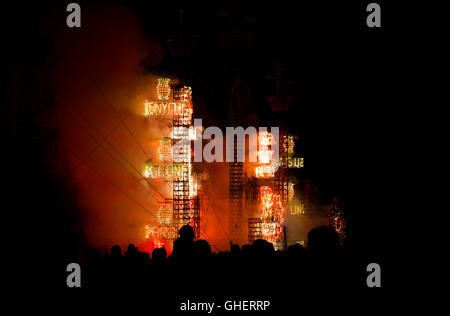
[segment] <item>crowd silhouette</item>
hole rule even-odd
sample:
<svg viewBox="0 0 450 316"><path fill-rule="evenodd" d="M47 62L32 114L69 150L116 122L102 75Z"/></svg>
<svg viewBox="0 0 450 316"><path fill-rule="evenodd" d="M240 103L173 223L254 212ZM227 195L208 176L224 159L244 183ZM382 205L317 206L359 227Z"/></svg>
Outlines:
<svg viewBox="0 0 450 316"><path fill-rule="evenodd" d="M348 285L353 287L355 279L352 275L352 260L346 253L345 248L340 245L339 237L332 227L322 226L312 229L308 234L308 240L306 248L299 244L290 245L286 251L275 250L273 244L259 238L251 244L241 246L234 244L230 244L230 250L216 253L212 252L210 244L204 240L195 240L193 228L187 225L180 229L179 238L174 241L173 254L169 255L164 247L154 249L151 254L139 251L135 245L130 244L124 253L118 245L113 246L110 251L106 248L104 255L94 248L87 249L83 269L82 286L90 288L105 287L109 288L124 287L143 288L149 290L188 293L207 294L212 290L225 292L230 289L235 293L267 294L278 289L280 284L289 284L296 287L304 286L309 287L333 286L340 287Z"/></svg>

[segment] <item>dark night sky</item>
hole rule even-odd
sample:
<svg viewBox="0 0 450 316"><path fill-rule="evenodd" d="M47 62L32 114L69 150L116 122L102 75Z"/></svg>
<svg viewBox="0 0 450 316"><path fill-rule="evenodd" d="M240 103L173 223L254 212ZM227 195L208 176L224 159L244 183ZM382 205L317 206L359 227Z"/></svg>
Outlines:
<svg viewBox="0 0 450 316"><path fill-rule="evenodd" d="M386 121L390 119L385 110L391 106L386 100L386 96L393 87L392 77L387 72L392 69L386 47L392 40L377 30L368 31L364 24L365 18L364 4L301 3L300 7L287 1L269 5L263 5L251 2L244 6L237 1L224 1L214 5L194 5L184 6L184 31L198 35L199 39L188 62L192 80L197 92L207 97L208 107L213 108L214 119L228 117L227 104L229 97L230 83L236 71L247 77L252 86L256 113L263 122L270 122L273 116L266 98L274 92L275 84L264 77L275 74L274 65L275 58L279 58L286 69L286 78L292 82L287 87L288 91L294 98L291 108L285 116L290 131L300 137L296 147L304 156L307 162L304 171L319 185L325 200L330 200L334 194L345 196L343 191L360 185L358 177L377 167L380 148L388 135ZM173 2L155 10L155 6L148 2L135 1L126 3L143 18L146 35L162 39L175 36L178 31L178 4ZM227 18L217 12L231 13L234 27L244 31L249 29L255 36L255 46L230 49L220 47L219 42L221 32L229 30ZM245 17L256 19L255 23L246 21ZM387 14L383 23L390 24Z"/></svg>
<svg viewBox="0 0 450 316"><path fill-rule="evenodd" d="M290 132L299 136L296 148L305 157L306 167L300 172L319 186L322 202L327 203L335 196L339 196L340 200L356 227L352 227L353 232L359 235L359 243L374 246L380 244L383 238L378 232L389 211L385 206L386 196L389 191L389 180L392 176L386 160L390 158L391 138L397 113L394 92L398 67L395 54L388 48L395 44L395 32L387 34L379 30L368 30L365 24L365 3L345 2L304 2L300 4L284 1L263 5L259 2L251 2L243 5L238 1L222 1L215 5L203 4L184 6L184 29L187 33L199 35L199 40L187 62L194 88L207 99L208 107L214 107L204 115L212 115L212 122L226 124L219 118L228 117L227 106L231 81L236 71L249 79L255 101L255 111L262 122L271 122L273 115L265 98L274 92L274 83L264 77L274 74L273 64L277 57L285 67L287 80L293 81L287 87L289 93L294 96L291 108L285 116ZM167 3L158 10L149 2L126 2L143 18L146 35L162 39L175 36L178 31L178 4L174 2ZM232 16L233 26L243 31L250 30L254 35L254 46L248 48L226 49L219 46L220 33L229 29L227 18L217 12L226 12ZM387 28L392 25L390 12L383 15L383 25ZM245 21L245 17L255 19L256 23Z"/></svg>
<svg viewBox="0 0 450 316"><path fill-rule="evenodd" d="M184 7L185 22L183 30L190 34L198 34L198 41L190 57L183 65L189 79L202 100L199 105L209 125L227 125L230 86L236 72L247 78L252 88L256 113L262 122L269 122L274 118L266 99L273 91L274 85L264 77L274 74L274 59L278 57L287 70L286 76L292 82L287 89L294 97L291 108L285 116L289 130L300 137L296 147L305 158L306 167L301 172L318 185L322 200L326 202L336 195L340 197L352 224L353 242L364 248L367 256L376 258L381 256L386 236L382 234L397 206L391 203L390 197L397 190L397 133L405 105L400 101L399 84L408 69L403 52L400 48L402 29L393 28L392 16L400 11L383 2L383 30L368 30L365 25L365 3L343 2L303 2L295 6L289 1L276 1L267 6L251 1L244 7L237 1L223 1L216 4L198 4L180 5L176 2L157 1L159 8L151 1L118 1L132 10L142 19L145 34L149 39L161 42L178 34L178 7ZM16 37L9 34L14 45L9 55L13 65L34 65L40 62L37 54L27 55L34 48L38 47L36 31L18 24ZM217 12L231 12L236 28L254 32L254 45L250 48L224 49L219 46L220 33L229 29L227 18ZM28 163L27 152L22 146L15 144L14 149L24 157L13 163ZM167 54L160 66L176 65ZM47 199L51 199L57 189L49 188ZM11 188L21 187L22 182L16 179ZM241 17L249 17L257 22L246 22ZM44 45L39 52L45 55L46 50ZM41 18L45 18L48 12L41 12ZM61 207L55 202L54 209Z"/></svg>

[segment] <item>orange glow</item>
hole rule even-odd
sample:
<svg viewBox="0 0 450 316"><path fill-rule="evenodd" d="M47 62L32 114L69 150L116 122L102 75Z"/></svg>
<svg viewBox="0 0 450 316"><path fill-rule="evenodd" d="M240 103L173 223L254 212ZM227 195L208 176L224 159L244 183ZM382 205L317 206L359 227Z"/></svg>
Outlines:
<svg viewBox="0 0 450 316"><path fill-rule="evenodd" d="M272 135L270 132L264 131L260 132L258 136L259 146L257 154L259 162L263 164L270 164L272 157L273 151L271 150L272 140Z"/></svg>
<svg viewBox="0 0 450 316"><path fill-rule="evenodd" d="M170 138L164 137L166 138L160 138L159 141L159 146L158 153L159 151L160 161L163 163L168 163L172 162L172 141Z"/></svg>
<svg viewBox="0 0 450 316"><path fill-rule="evenodd" d="M262 166L256 167L255 172L256 177L259 178L269 178L274 176L274 167L269 165L270 166Z"/></svg>
<svg viewBox="0 0 450 316"><path fill-rule="evenodd" d="M164 245L166 249L171 249L173 241L177 238L177 232L175 227L163 226L152 226L148 225L144 228L146 229L146 234L145 238L148 239L153 240L153 248L160 248Z"/></svg>
<svg viewBox="0 0 450 316"><path fill-rule="evenodd" d="M291 199L294 197L295 193L294 189L294 185L293 183L289 183L288 186L288 198Z"/></svg>
<svg viewBox="0 0 450 316"><path fill-rule="evenodd" d="M158 222L161 224L171 224L172 220L172 208L169 202L165 203L164 202L159 204L158 215L157 214L158 220Z"/></svg>
<svg viewBox="0 0 450 316"><path fill-rule="evenodd" d="M157 96L159 100L168 100L171 92L170 85L169 86L170 79L168 78L158 78L157 91Z"/></svg>
<svg viewBox="0 0 450 316"><path fill-rule="evenodd" d="M268 146L272 144L272 134L269 132L265 131L261 131L258 138L259 140L259 145Z"/></svg>
<svg viewBox="0 0 450 316"><path fill-rule="evenodd" d="M273 193L272 189L268 186L260 186L260 197L262 209L261 216L263 222L261 225L261 230L263 238L267 241L273 243L277 242L281 238L282 226L284 222L285 211L284 210L281 203L280 195Z"/></svg>
<svg viewBox="0 0 450 316"><path fill-rule="evenodd" d="M184 86L180 89L179 94L179 98L184 101L191 101L192 99L192 88L188 86Z"/></svg>
<svg viewBox="0 0 450 316"><path fill-rule="evenodd" d="M193 176L191 157L192 153L190 140L195 139L196 131L192 125L193 106L192 101L192 89L187 86L174 90L173 98L170 97L171 90L169 85L170 79L166 78L158 78L157 90L158 101L146 101L145 106L145 116L172 116L172 129L169 137L160 138L158 151L159 157L159 165L155 165L151 159L147 160L144 167L144 178L162 179L172 181L172 197L173 201L160 203L158 211L157 225L146 225L146 239L149 239L149 243L153 243L154 248L159 248L163 245L168 249L177 236L177 229L185 224L198 225L194 220L193 211L197 206L192 199L196 197L198 186ZM184 219L189 218L188 224ZM179 218L183 218L180 222Z"/></svg>
<svg viewBox="0 0 450 316"><path fill-rule="evenodd" d="M171 115L178 116L182 116L187 110L187 114L191 112L188 105L182 102L155 101L147 101L143 104L145 105L144 114L146 116L164 116L162 115L171 116Z"/></svg>
<svg viewBox="0 0 450 316"><path fill-rule="evenodd" d="M295 143L293 139L293 136L288 136L287 143L288 141L288 152L289 154L293 154L294 150Z"/></svg>

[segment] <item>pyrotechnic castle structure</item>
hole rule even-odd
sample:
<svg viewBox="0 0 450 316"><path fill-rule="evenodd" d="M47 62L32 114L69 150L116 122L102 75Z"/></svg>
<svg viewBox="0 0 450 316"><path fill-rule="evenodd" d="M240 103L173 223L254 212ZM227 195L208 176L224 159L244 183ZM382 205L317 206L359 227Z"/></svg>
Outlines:
<svg viewBox="0 0 450 316"><path fill-rule="evenodd" d="M159 248L163 246L170 251L181 227L188 224L193 227L196 239L202 238L207 239L205 232L200 230L201 217L206 215L203 210L206 193L206 173L204 167L205 162L194 162L192 141L198 136L193 124L194 107L191 87L182 84L170 85L171 78L160 77L157 82L156 91L156 99L145 102L145 116L153 119L164 120L170 128L170 132L158 139L158 160L150 159L144 163L144 178L162 179L171 186L172 197L159 202L156 219L146 226L146 237L153 248ZM303 158L294 156L294 136L288 134L284 125L280 123L279 134L275 138L272 131L260 130L257 135L257 163L238 162L237 155L243 155L236 150L237 142L234 151L235 161L228 163L229 241L236 243L251 243L257 239L263 239L272 243L276 249L284 249L287 244L286 232L287 214L304 215L308 210L307 199L294 199L294 183L289 181L288 170L294 168L302 168L304 164ZM253 210L244 215L243 208ZM278 155L274 155L275 148L279 151ZM246 231L248 236L242 237Z"/></svg>
<svg viewBox="0 0 450 316"><path fill-rule="evenodd" d="M200 237L200 205L198 188L199 184L194 176L191 149L191 141L195 136L192 119L193 113L192 91L191 87L183 85L175 87L170 87L170 79L161 77L158 81L156 89L157 100L145 102L145 117L155 116L171 120L171 134L159 139L159 162L155 164L151 159L145 163L144 172L144 178L161 178L172 183L172 198L159 202L157 220L150 225L146 225L146 238L153 240L154 248L165 247L171 249L179 229L184 225L191 225L194 230L196 239Z"/></svg>

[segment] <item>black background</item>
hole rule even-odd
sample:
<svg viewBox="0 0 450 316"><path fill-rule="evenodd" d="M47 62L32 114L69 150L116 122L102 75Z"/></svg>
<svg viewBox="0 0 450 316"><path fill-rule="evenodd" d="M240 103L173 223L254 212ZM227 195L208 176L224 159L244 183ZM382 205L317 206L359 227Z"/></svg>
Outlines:
<svg viewBox="0 0 450 316"><path fill-rule="evenodd" d="M217 108L210 114L210 120L225 125L221 117L228 117L227 107L219 105L229 98L229 86L235 70L247 77L255 89L255 111L262 121L271 119L272 115L266 99L272 86L263 77L273 73L273 57L278 57L287 66L288 76L293 82L289 89L294 96L293 104L285 117L292 132L301 136L299 146L307 163L304 171L319 187L323 200L339 195L349 219L349 244L355 255L355 265L360 283L356 288L365 288L366 265L371 262L381 263L383 277L383 287L388 288L398 281L393 253L404 246L397 238L401 233L398 220L408 211L409 203L405 203L403 181L407 152L410 105L405 98L414 98L415 83L411 76L417 68L414 64L419 62L412 54L419 45L414 43L414 37L420 35L414 25L404 23L404 17L411 17L406 6L379 0L382 8L382 29L370 29L365 25L367 1L277 1L266 4L253 1L239 6L237 2L212 4L141 1L120 2L143 18L145 31L149 36L163 39L174 34L176 29L155 27L163 21L176 19L178 6L185 7L186 30L201 36L186 67L196 91ZM60 288L65 282L64 256L44 259L48 245L63 245L70 238L61 222L70 224L69 216L61 206L67 203L63 197L55 198L60 190L40 163L41 141L36 117L39 113L39 108L22 115L14 115L6 101L2 116L6 148L2 157L6 178L5 205L6 221L20 227L17 223L24 224L22 232L7 230L6 242L12 249L11 256L22 263L21 273L13 276L15 284L20 287L29 280L27 267L33 262L44 263L36 276L47 281L34 283L39 287ZM6 69L21 69L26 77L28 68L40 63L40 54L46 54L46 48L39 40L37 17L44 20L50 9L61 8L61 14L65 14L65 1L34 7L12 5L2 22L7 44L3 49L8 54L4 59ZM255 45L242 51L225 52L217 45L218 35L226 27L216 12L222 8L256 18ZM295 307L295 301L283 302L282 295L270 298L280 303L276 306ZM148 13L155 5L159 6L159 14ZM172 64L169 56L161 67ZM24 165L30 166L33 172L23 169ZM233 296L233 288L227 292Z"/></svg>

